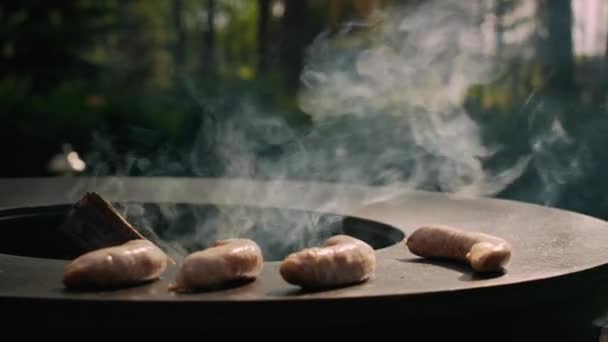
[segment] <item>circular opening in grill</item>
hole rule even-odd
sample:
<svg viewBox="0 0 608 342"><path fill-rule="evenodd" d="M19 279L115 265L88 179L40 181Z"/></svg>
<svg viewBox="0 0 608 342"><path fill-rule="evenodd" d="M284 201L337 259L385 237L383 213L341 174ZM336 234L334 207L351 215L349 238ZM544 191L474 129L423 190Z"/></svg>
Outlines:
<svg viewBox="0 0 608 342"><path fill-rule="evenodd" d="M396 244L406 237L401 230L386 224L361 218L309 211L291 209L236 206L182 204L168 203L114 203L121 213L146 237L162 241L165 249L178 256L208 247L213 242L220 239L240 237L253 239L260 245L266 261L280 261L289 254L303 248L317 246L332 235L345 234L365 241L375 249L380 249ZM0 211L0 231L2 235L0 242L0 253L43 258L62 259L72 259L80 254L68 245L57 229L66 218L71 206L67 205L54 206L13 209Z"/></svg>

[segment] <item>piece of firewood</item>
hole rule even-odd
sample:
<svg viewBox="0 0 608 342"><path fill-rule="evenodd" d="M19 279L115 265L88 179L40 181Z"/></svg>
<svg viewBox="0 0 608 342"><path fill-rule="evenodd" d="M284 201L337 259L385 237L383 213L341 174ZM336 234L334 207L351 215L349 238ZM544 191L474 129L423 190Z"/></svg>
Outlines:
<svg viewBox="0 0 608 342"><path fill-rule="evenodd" d="M69 213L67 219L59 230L79 254L86 253L98 249L120 245L128 241L136 239L142 239L149 240L158 245L159 241L153 241L147 238L143 235L135 228L107 201L101 197L98 193L92 192L88 192L76 203Z"/></svg>

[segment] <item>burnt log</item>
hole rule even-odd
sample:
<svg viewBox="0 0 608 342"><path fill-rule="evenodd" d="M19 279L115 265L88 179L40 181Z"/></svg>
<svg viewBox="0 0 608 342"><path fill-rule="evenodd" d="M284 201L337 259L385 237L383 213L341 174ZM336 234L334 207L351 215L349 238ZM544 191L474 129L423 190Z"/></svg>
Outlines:
<svg viewBox="0 0 608 342"><path fill-rule="evenodd" d="M65 221L59 228L60 233L76 254L83 254L98 249L120 245L131 240L138 239L145 239L150 241L162 248L164 244L152 231L142 232L129 223L125 217L109 202L102 198L98 193L92 192L87 192L73 207L70 211Z"/></svg>
<svg viewBox="0 0 608 342"><path fill-rule="evenodd" d="M145 239L143 235L136 230L110 203L94 192L88 192L76 203L70 212L66 221L59 229L69 241L72 244L79 247L84 253L93 250L118 245L134 239Z"/></svg>

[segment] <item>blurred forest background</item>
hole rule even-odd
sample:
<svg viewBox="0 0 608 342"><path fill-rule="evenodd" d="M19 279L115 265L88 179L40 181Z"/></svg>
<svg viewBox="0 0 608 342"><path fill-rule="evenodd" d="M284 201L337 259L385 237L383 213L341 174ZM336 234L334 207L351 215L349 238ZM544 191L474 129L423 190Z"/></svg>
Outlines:
<svg viewBox="0 0 608 342"><path fill-rule="evenodd" d="M166 0L158 1L136 0L24 0L0 2L0 124L1 160L0 177L67 175L196 176L272 177L249 163L227 165L221 154L237 154L244 151L255 159L278 158L305 137L354 136L349 145L353 154L366 146L353 131L365 126L377 127L378 139L385 139L380 149L400 148L388 146L403 133L391 132L391 115L377 115L372 119L344 117L319 130L313 117L299 106L298 97L309 46L319 37L343 34L345 27L359 35L369 27L356 25L384 9L399 8L403 15L423 1L369 0ZM485 51L506 64L506 71L489 82L469 85L461 103L469 118L478 125L482 145L502 147L488 158L479 158L484 170L513 170L505 167L526 156L530 157L515 178L490 195L555 206L608 219L608 2L601 0L476 0L479 30ZM379 184L408 180L411 159L401 164L395 159L390 169L404 170L390 177L347 177L346 181ZM280 177L345 182L345 178L319 168L309 173L304 169L284 169ZM226 133L217 122L233 122L242 139L233 145L214 134ZM440 183L422 182L416 187L436 191L451 191ZM243 113L242 102L253 104L253 113ZM337 165L347 173L352 164ZM374 164L373 160L353 160L362 164ZM531 50L514 50L513 46L527 46ZM205 159L193 158L193 148Z"/></svg>

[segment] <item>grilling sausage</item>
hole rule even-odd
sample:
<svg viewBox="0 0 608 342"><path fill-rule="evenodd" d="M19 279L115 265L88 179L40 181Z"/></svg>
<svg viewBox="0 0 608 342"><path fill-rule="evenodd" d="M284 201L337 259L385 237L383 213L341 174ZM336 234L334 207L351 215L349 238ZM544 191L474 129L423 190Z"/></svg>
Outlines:
<svg viewBox="0 0 608 342"><path fill-rule="evenodd" d="M350 285L366 281L374 275L376 264L375 254L373 248L361 240L345 235L336 235L326 240L321 247L314 247L301 250L288 256L282 263L280 267L280 274L289 283L306 288L324 288Z"/></svg>
<svg viewBox="0 0 608 342"><path fill-rule="evenodd" d="M465 261L477 272L487 272L500 271L509 261L511 257L511 246L504 240L498 237L478 232L469 232L446 226L420 227L412 233L406 242L408 249L414 254L422 257L431 258L441 258Z"/></svg>
<svg viewBox="0 0 608 342"><path fill-rule="evenodd" d="M76 289L95 288L110 288L128 286L158 279L167 267L168 257L164 252L150 241L142 239L135 239L118 246L103 248L84 254L70 262L64 269L63 283L68 288Z"/></svg>
<svg viewBox="0 0 608 342"><path fill-rule="evenodd" d="M260 248L254 241L247 239L227 239L217 241L210 247L204 250L193 253L189 255L184 259L176 277L176 284L170 286L169 290L182 291L190 291L211 289L223 286L229 283L252 281L261 273L263 266L263 256Z"/></svg>

